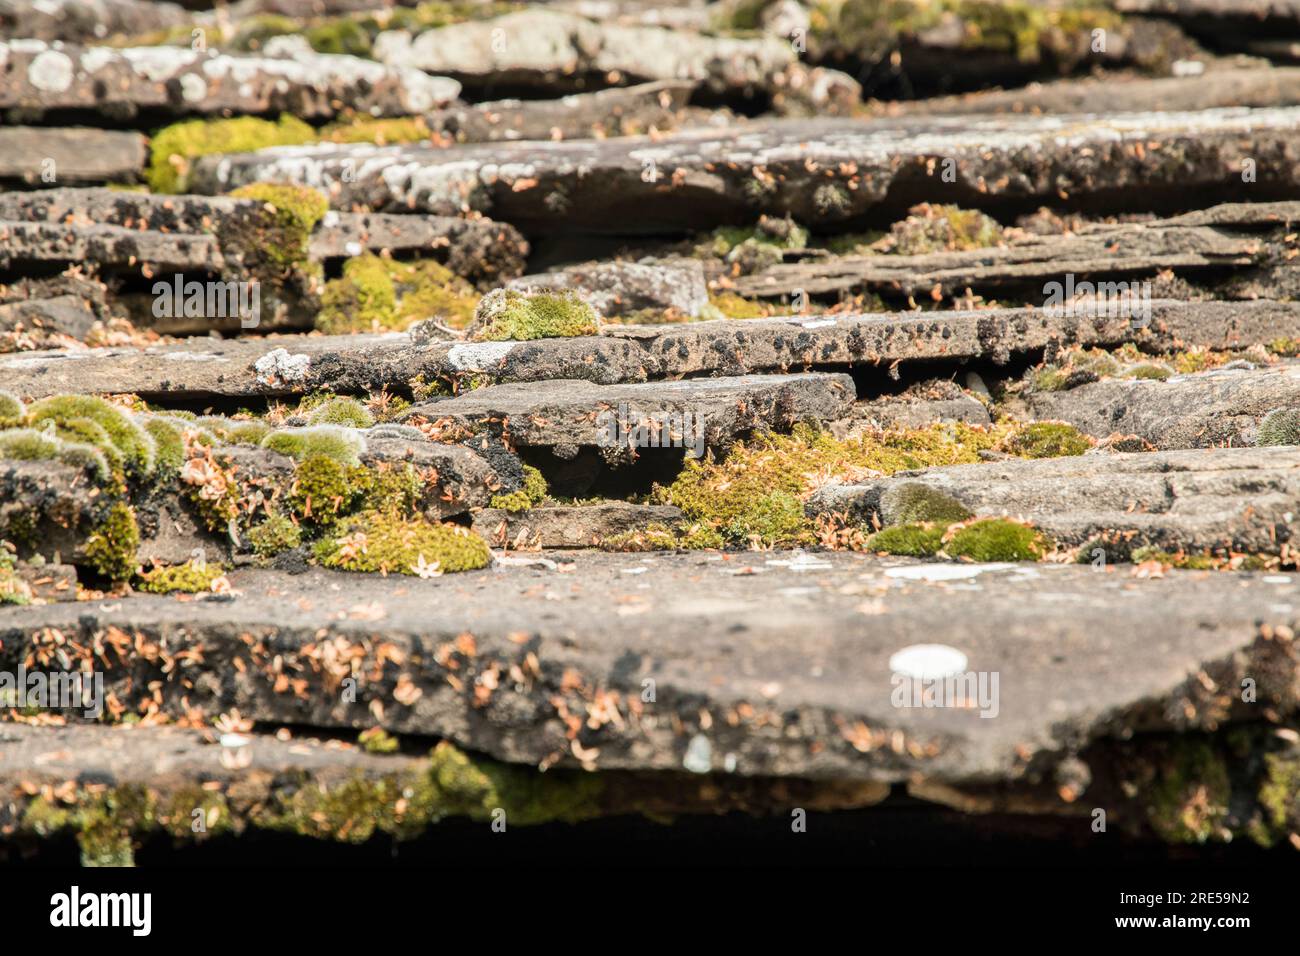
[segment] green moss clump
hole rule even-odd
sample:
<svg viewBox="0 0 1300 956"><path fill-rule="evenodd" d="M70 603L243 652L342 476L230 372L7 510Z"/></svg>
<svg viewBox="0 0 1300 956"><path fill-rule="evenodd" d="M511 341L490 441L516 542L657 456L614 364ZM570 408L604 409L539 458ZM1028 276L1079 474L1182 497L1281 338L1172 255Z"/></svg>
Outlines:
<svg viewBox="0 0 1300 956"><path fill-rule="evenodd" d="M1257 445L1264 446L1286 446L1300 444L1300 409L1276 409L1268 413L1261 422L1258 430Z"/></svg>
<svg viewBox="0 0 1300 956"><path fill-rule="evenodd" d="M1290 358L1300 356L1300 340L1293 338L1283 337L1272 340L1266 345L1266 349L1274 355Z"/></svg>
<svg viewBox="0 0 1300 956"><path fill-rule="evenodd" d="M345 464L356 465L365 449L364 440L356 433L340 426L326 425L316 425L307 427L275 429L261 441L261 447L301 460L324 457Z"/></svg>
<svg viewBox="0 0 1300 956"><path fill-rule="evenodd" d="M381 727L375 727L364 731L359 735L358 742L366 752L376 754L387 754L397 752L400 746L399 741Z"/></svg>
<svg viewBox="0 0 1300 956"><path fill-rule="evenodd" d="M0 542L0 605L20 606L30 604L32 597L31 587L15 572L15 559L7 542Z"/></svg>
<svg viewBox="0 0 1300 956"><path fill-rule="evenodd" d="M973 517L972 512L954 498L919 482L907 482L889 487L882 495L880 508L885 525L939 522L944 526Z"/></svg>
<svg viewBox="0 0 1300 956"><path fill-rule="evenodd" d="M272 430L265 422L255 419L230 419L218 416L205 416L197 421L198 425L208 430L223 442L244 445L259 445Z"/></svg>
<svg viewBox="0 0 1300 956"><path fill-rule="evenodd" d="M524 483L522 488L511 493L493 496L490 500L490 507L515 512L527 510L540 503L545 499L548 492L547 482L541 472L533 466L524 465Z"/></svg>
<svg viewBox="0 0 1300 956"><path fill-rule="evenodd" d="M946 527L942 524L920 523L913 522L887 527L867 538L866 547L870 550L896 555L923 557L933 556L941 550Z"/></svg>
<svg viewBox="0 0 1300 956"><path fill-rule="evenodd" d="M1052 544L1042 533L1027 525L1006 519L991 518L981 520L962 526L943 546L943 551L951 557L966 558L978 562L1035 561L1051 551Z"/></svg>
<svg viewBox="0 0 1300 956"><path fill-rule="evenodd" d="M48 434L31 428L19 428L0 432L0 458L25 461L56 460L63 444L52 433Z"/></svg>
<svg viewBox="0 0 1300 956"><path fill-rule="evenodd" d="M296 467L294 479L287 497L288 504L300 521L316 526L328 526L351 511L360 501L364 493L358 479L364 469L344 462L334 457L316 454L304 458Z"/></svg>
<svg viewBox="0 0 1300 956"><path fill-rule="evenodd" d="M374 118L363 115L334 122L324 127L320 132L320 138L324 141L344 144L355 143L367 143L382 145L422 142L430 139L432 132L422 117Z"/></svg>
<svg viewBox="0 0 1300 956"><path fill-rule="evenodd" d="M49 423L56 427L68 427L71 422L84 419L94 423L102 428L115 452L120 454L123 467L128 477L141 477L149 475L155 469L157 450L151 434L133 420L127 411L103 399L94 396L65 394L48 397L32 403L27 409L28 422L35 428L42 429ZM87 440L88 434L83 431L81 440Z"/></svg>
<svg viewBox="0 0 1300 956"><path fill-rule="evenodd" d="M471 329L471 338L477 341L533 340L542 338L593 335L598 334L600 317L592 307L572 291L526 293L508 289L496 289L480 300Z"/></svg>
<svg viewBox="0 0 1300 956"><path fill-rule="evenodd" d="M271 515L248 530L247 537L255 552L260 557L267 558L272 557L282 552L296 548L302 543L302 532L298 525L286 516L277 513Z"/></svg>
<svg viewBox="0 0 1300 956"><path fill-rule="evenodd" d="M328 282L322 295L322 306L316 320L316 328L329 334L386 330L403 331L418 319L439 319L452 328L463 328L472 321L479 299L471 286L445 266L433 260L406 263L368 254L352 258L345 264L342 277Z"/></svg>
<svg viewBox="0 0 1300 956"><path fill-rule="evenodd" d="M173 124L157 132L151 139L150 163L144 175L154 193L180 193L186 191L191 164L194 159L207 154L248 152L272 146L298 145L316 142L316 133L309 124L285 113L277 122L251 117L209 120L200 119L188 120Z"/></svg>
<svg viewBox="0 0 1300 956"><path fill-rule="evenodd" d="M176 475L184 463L186 455L184 438L181 429L164 418L150 415L143 419L142 426L154 441L156 452L156 470L160 478L169 479Z"/></svg>
<svg viewBox="0 0 1300 956"><path fill-rule="evenodd" d="M1012 454L1023 458L1038 459L1081 455L1093 446L1091 441L1073 426L1062 422L1034 422L1018 429L1004 442L1003 449Z"/></svg>
<svg viewBox="0 0 1300 956"><path fill-rule="evenodd" d="M1175 568L1190 570L1213 570L1219 565L1212 556L1202 554L1194 554L1190 555L1183 552L1172 553L1164 551L1154 547L1140 547L1133 550L1130 555L1130 560L1135 564L1157 561L1164 565Z"/></svg>
<svg viewBox="0 0 1300 956"><path fill-rule="evenodd" d="M329 210L329 199L321 192L313 188L292 184L259 182L246 185L230 193L231 197L261 202L273 209L272 221L262 228L262 252L272 262L285 269L296 269L307 261L310 236L313 229Z"/></svg>
<svg viewBox="0 0 1300 956"><path fill-rule="evenodd" d="M83 548L86 561L97 573L114 581L127 581L135 574L137 565L136 556L140 541L139 530L134 511L123 502L112 506L107 515L87 539Z"/></svg>
<svg viewBox="0 0 1300 956"><path fill-rule="evenodd" d="M1148 814L1153 828L1167 841L1183 843L1204 843L1217 833L1227 816L1231 793L1231 785L1226 764L1207 740L1184 738L1171 744L1172 750L1165 759L1154 761L1160 776L1148 790L1150 800Z"/></svg>
<svg viewBox="0 0 1300 956"><path fill-rule="evenodd" d="M1263 842L1271 842L1273 834L1285 834L1289 832L1300 832L1300 756L1293 751L1289 753L1273 753L1265 756L1265 771L1258 793L1258 800L1265 813L1268 837Z"/></svg>
<svg viewBox="0 0 1300 956"><path fill-rule="evenodd" d="M734 293L710 294L709 301L701 315L701 319L750 319L768 317L773 311L762 303L747 299Z"/></svg>
<svg viewBox="0 0 1300 956"><path fill-rule="evenodd" d="M336 534L319 542L314 553L324 566L350 571L415 574L450 573L486 567L492 558L487 543L480 537L467 529L453 525L433 523L421 517L406 518L388 511L372 510L356 515L344 522Z"/></svg>
<svg viewBox="0 0 1300 956"><path fill-rule="evenodd" d="M1162 381L1167 379L1173 374L1172 370L1165 366L1152 363L1143 363L1128 369L1126 373L1129 377L1137 379Z"/></svg>
<svg viewBox="0 0 1300 956"><path fill-rule="evenodd" d="M336 425L357 428L367 428L374 424L374 417L363 404L354 398L341 396L332 398L316 407L311 413L308 420L311 425Z"/></svg>
<svg viewBox="0 0 1300 956"><path fill-rule="evenodd" d="M910 209L907 218L893 225L883 245L886 251L902 255L919 255L937 252L974 249L997 245L1002 239L1001 226L989 216L976 210L963 210L953 205L935 205L923 203Z"/></svg>
<svg viewBox="0 0 1300 956"><path fill-rule="evenodd" d="M139 574L139 590L161 594L176 593L198 593L210 591L213 583L224 575L225 571L220 565L191 561L180 565L160 566Z"/></svg>
<svg viewBox="0 0 1300 956"><path fill-rule="evenodd" d="M22 401L14 394L4 390L0 390L0 428L6 427L8 424L20 422L25 419L25 407Z"/></svg>
<svg viewBox="0 0 1300 956"><path fill-rule="evenodd" d="M789 436L765 434L734 446L724 460L689 460L671 486L657 486L652 496L656 501L681 507L688 520L721 535L728 543L767 546L815 543L812 522L804 516L802 502L826 478L849 476L862 472L891 474L900 470L980 461L979 451L992 449L1002 433L996 428L984 429L957 422L907 431L874 432L845 442L809 426L798 425Z"/></svg>
<svg viewBox="0 0 1300 956"><path fill-rule="evenodd" d="M351 18L339 17L326 22L308 26L302 34L314 51L322 53L351 55L361 57L370 57L373 35L365 29L361 22Z"/></svg>

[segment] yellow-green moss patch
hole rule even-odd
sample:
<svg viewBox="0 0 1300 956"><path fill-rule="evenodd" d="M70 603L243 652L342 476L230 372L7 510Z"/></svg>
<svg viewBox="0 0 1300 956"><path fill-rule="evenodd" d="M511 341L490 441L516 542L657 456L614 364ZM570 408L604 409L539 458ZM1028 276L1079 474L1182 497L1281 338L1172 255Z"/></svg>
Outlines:
<svg viewBox="0 0 1300 956"><path fill-rule="evenodd" d="M209 120L201 119L187 120L165 127L152 137L150 147L150 163L144 175L153 191L159 193L180 193L186 190L191 165L194 159L208 154L247 152L273 146L308 144L316 141L316 133L307 123L285 113L277 122L251 117Z"/></svg>
<svg viewBox="0 0 1300 956"><path fill-rule="evenodd" d="M160 594L177 593L198 593L210 591L214 582L222 578L225 572L220 565L191 561L180 565L160 566L140 573L138 585L139 590Z"/></svg>
<svg viewBox="0 0 1300 956"><path fill-rule="evenodd" d="M942 550L951 557L968 559L977 562L1037 561L1052 550L1051 542L1046 536L1029 525L1003 518L988 518L948 528Z"/></svg>
<svg viewBox="0 0 1300 956"><path fill-rule="evenodd" d="M355 515L341 524L336 534L318 543L315 554L324 566L351 571L410 574L420 576L463 571L486 567L492 557L486 541L467 529L454 525L433 523L421 517L403 517L388 511L372 510Z"/></svg>
<svg viewBox="0 0 1300 956"><path fill-rule="evenodd" d="M574 292L568 291L526 293L509 289L496 289L481 300L477 308L472 329L472 338L478 341L531 340L543 338L593 335L598 333L600 317L593 308Z"/></svg>

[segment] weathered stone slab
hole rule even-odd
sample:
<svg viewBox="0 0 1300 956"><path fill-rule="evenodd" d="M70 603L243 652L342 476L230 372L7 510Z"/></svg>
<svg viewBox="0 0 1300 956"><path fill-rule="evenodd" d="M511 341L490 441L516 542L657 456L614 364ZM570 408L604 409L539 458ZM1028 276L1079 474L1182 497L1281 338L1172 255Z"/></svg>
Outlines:
<svg viewBox="0 0 1300 956"><path fill-rule="evenodd" d="M1195 345L1225 350L1286 337L1300 338L1300 304L1268 302L1176 302L1153 300L1151 326L1137 330L1126 316L1069 316L1031 309L855 314L613 327L596 336L516 342L416 344L408 334L264 337L236 340L193 339L183 345L37 352L0 360L0 386L31 397L68 391L121 392L170 397L286 395L325 390L347 392L409 387L413 381L533 382L556 379L579 379L605 385L704 374L737 375L794 369L872 365L884 376L895 361L938 360L957 362L978 357L1000 362L1053 345L1115 346L1132 341L1159 350Z"/></svg>
<svg viewBox="0 0 1300 956"><path fill-rule="evenodd" d="M542 140L634 135L645 133L652 128L662 132L681 126L687 119L686 103L695 86L694 82L672 80L565 96L554 100L502 100L447 108L427 117L431 127L454 136L459 142L491 142L507 140Z"/></svg>
<svg viewBox="0 0 1300 956"><path fill-rule="evenodd" d="M103 40L116 35L134 35L181 25L190 18L179 5L159 0L0 0L0 36L25 38L46 41L68 41L79 42Z"/></svg>
<svg viewBox="0 0 1300 956"><path fill-rule="evenodd" d="M855 395L852 379L845 374L758 375L602 386L579 380L560 380L487 386L454 397L413 405L403 416L404 423L427 422L434 432L488 427L503 432L513 446L554 448L570 459L580 447L601 447L607 455L623 457L636 447L680 447L699 458L706 448L728 447L737 436L755 430L784 430L801 421L830 421L846 414ZM644 444L632 435L633 430L646 428Z"/></svg>
<svg viewBox="0 0 1300 956"><path fill-rule="evenodd" d="M7 81L0 89L0 108L30 120L61 111L97 111L127 120L144 111L169 114L290 112L302 118L330 118L346 108L369 114L389 116L421 113L453 102L461 89L455 81L409 69L389 67L356 57L296 51L285 57L237 56L180 47L110 48L45 43L35 40L0 41L0 60L5 63Z"/></svg>
<svg viewBox="0 0 1300 956"><path fill-rule="evenodd" d="M1259 298L1262 269L1268 294L1283 298L1300 289L1300 261L1292 254L1298 247L1290 223L1300 222L1300 202L1227 204L1169 219L1127 224L1091 224L1067 236L1028 236L1001 246L913 255L854 255L777 264L757 274L738 278L735 288L741 295L788 298L799 289L810 295L867 290L895 296L958 295L967 290L1025 289L1041 301L1046 282L1063 283L1066 274L1087 278L1126 280L1167 271L1217 291L1243 291L1243 298Z"/></svg>
<svg viewBox="0 0 1300 956"><path fill-rule="evenodd" d="M1259 719L1265 706L1289 713L1297 704L1295 630L1300 589L1294 576L1176 572L1150 580L1078 566L914 564L855 554L617 555L578 552L564 574L534 563L423 580L325 573L233 572L234 599L185 601L155 596L0 611L1 658L9 668L58 634L76 646L93 647L95 635L122 635L144 652L104 656L105 686L131 711L157 690L165 712L214 715L235 707L254 720L436 735L510 762L656 770L726 770L738 776L985 782L1021 779L1094 738L1144 729L1212 727L1231 719ZM963 707L896 707L892 657L913 644L953 645L971 672L999 676L1000 696ZM1243 705L1234 689L1247 673L1258 681L1259 703ZM340 677L359 675L356 702L337 691ZM654 700L642 699L646 680L654 681Z"/></svg>
<svg viewBox="0 0 1300 956"><path fill-rule="evenodd" d="M1300 528L1300 450L1294 447L1262 447L1123 453L1094 453L1061 458L1030 460L1016 459L900 473L886 479L823 488L809 500L810 513L840 512L867 520L878 511L880 495L893 484L916 481L955 497L977 514L1018 516L1034 523L1063 545L1079 546L1103 536L1131 548L1147 545L1170 551L1200 552L1209 549L1262 554L1295 553L1294 540Z"/></svg>
<svg viewBox="0 0 1300 956"><path fill-rule="evenodd" d="M525 290L576 290L604 317L628 316L644 310L673 313L678 318L696 318L708 303L708 292L703 265L699 260L681 258L676 259L594 262L565 268L547 273L529 275L510 281L509 287Z"/></svg>
<svg viewBox="0 0 1300 956"><path fill-rule="evenodd" d="M1172 449L1254 444L1260 422L1271 410L1300 407L1300 366L1291 363L1280 367L1247 369L1219 369L1188 375L1175 375L1166 380L1112 378L1060 392L1033 392L1023 399L1024 410L1034 418L1066 421L1088 433L1101 438L1115 433L1137 435L1158 448Z"/></svg>
<svg viewBox="0 0 1300 956"><path fill-rule="evenodd" d="M1153 77L1124 75L1064 79L1012 89L987 91L901 102L876 103L875 108L885 115L959 115L1014 112L1018 113L1079 114L1095 113L1103 103L1109 112L1160 112L1239 107L1265 108L1300 105L1300 69L1286 67L1264 68L1212 68L1191 76Z"/></svg>
<svg viewBox="0 0 1300 956"><path fill-rule="evenodd" d="M143 168L147 155L145 138L137 132L74 128L0 127L0 182L19 182L30 186L47 185L56 182L74 185L134 181Z"/></svg>
<svg viewBox="0 0 1300 956"><path fill-rule="evenodd" d="M703 82L723 91L762 86L769 76L796 58L790 43L773 38L743 39L710 36L655 27L600 23L557 11L527 10L492 19L466 22L429 30L413 37L405 31L390 31L377 36L372 54L383 63L459 78L464 81L541 86L551 91L569 78L583 79L589 76L637 81L680 80Z"/></svg>
<svg viewBox="0 0 1300 956"><path fill-rule="evenodd" d="M205 157L197 163L192 189L216 194L255 180L285 180L327 187L339 207L359 203L373 209L411 209L444 214L473 209L528 229L632 233L678 233L689 228L711 228L721 221L751 221L760 213L787 214L806 224L843 223L885 204L902 209L939 198L964 205L1033 204L1088 195L1091 207L1131 208L1135 189L1146 207L1162 202L1186 206L1194 194L1204 198L1261 189L1298 192L1300 108L1086 116L905 117L866 124L848 120L779 120L720 130L688 130L658 139L467 145L444 149L427 146L325 146L277 147L250 154ZM1246 158L1254 161L1255 184L1225 178L1225 170L1243 171Z"/></svg>
<svg viewBox="0 0 1300 956"><path fill-rule="evenodd" d="M217 237L212 235L166 234L111 225L91 224L71 227L61 223L0 221L0 241L4 265L10 269L13 262L42 263L61 263L84 262L113 267L155 266L173 272L195 271L203 273L221 273L226 265Z"/></svg>
<svg viewBox="0 0 1300 956"><path fill-rule="evenodd" d="M671 526L684 518L679 508L665 505L642 505L616 501L576 506L545 506L514 513L499 509L483 509L473 515L473 529L494 546L521 549L594 547L615 536L644 530L651 524Z"/></svg>

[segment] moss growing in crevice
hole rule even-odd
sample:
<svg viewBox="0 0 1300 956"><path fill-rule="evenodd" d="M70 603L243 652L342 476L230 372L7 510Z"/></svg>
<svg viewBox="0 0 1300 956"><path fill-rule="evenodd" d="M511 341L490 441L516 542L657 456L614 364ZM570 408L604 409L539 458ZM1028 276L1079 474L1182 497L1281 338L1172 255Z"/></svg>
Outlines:
<svg viewBox="0 0 1300 956"><path fill-rule="evenodd" d="M953 205L935 205L923 203L910 209L908 217L892 226L889 233L879 244L879 251L901 255L920 255L938 252L976 249L997 245L1002 239L1002 230L997 221L977 210L965 210Z"/></svg>
<svg viewBox="0 0 1300 956"><path fill-rule="evenodd" d="M1052 550L1052 544L1048 538L1030 525L1004 518L988 518L951 526L947 529L942 551L953 558L966 558L976 562L1038 561Z"/></svg>
<svg viewBox="0 0 1300 956"><path fill-rule="evenodd" d="M220 565L191 561L180 565L158 566L140 573L137 587L141 590L157 594L180 593L198 593L210 591L214 583L224 577L224 570Z"/></svg>
<svg viewBox="0 0 1300 956"><path fill-rule="evenodd" d="M1018 427L1003 443L998 449L1022 458L1039 459L1081 455L1092 447L1092 441L1072 425L1062 422L1035 422Z"/></svg>
<svg viewBox="0 0 1300 956"><path fill-rule="evenodd" d="M412 574L422 577L486 567L491 559L490 550L482 538L465 528L453 525L433 523L421 517L404 517L387 511L371 510L356 515L341 523L336 533L317 544L315 554L324 566L351 571Z"/></svg>
<svg viewBox="0 0 1300 956"><path fill-rule="evenodd" d="M937 554L942 549L945 526L941 524L913 522L889 526L867 538L866 546L869 550L902 556L927 557Z"/></svg>
<svg viewBox="0 0 1300 956"><path fill-rule="evenodd" d="M153 135L150 146L150 162L144 176L154 193L180 193L186 191L192 162L199 157L215 153L249 152L272 146L297 145L315 142L316 134L312 127L295 117L285 114L277 122L251 117L212 120L196 119L179 122L164 128Z"/></svg>
<svg viewBox="0 0 1300 956"><path fill-rule="evenodd" d="M112 506L104 519L87 538L83 548L85 560L97 573L116 582L128 581L135 573L137 565L136 556L140 541L139 529L134 511L124 503L118 503Z"/></svg>
<svg viewBox="0 0 1300 956"><path fill-rule="evenodd" d="M281 553L298 547L302 540L302 532L298 525L286 516L277 513L269 516L248 530L247 537L255 553L261 558L269 558Z"/></svg>
<svg viewBox="0 0 1300 956"><path fill-rule="evenodd" d="M548 490L547 482L541 472L535 466L523 465L524 481L523 487L513 492L493 496L490 500L490 507L505 510L509 512L521 512L529 509L545 500Z"/></svg>
<svg viewBox="0 0 1300 956"><path fill-rule="evenodd" d="M308 261L308 250L311 232L329 210L329 199L317 189L293 184L260 182L246 185L229 194L233 198L261 202L272 211L256 231L256 236L243 236L245 248L251 240L255 252L253 266L259 258L270 262L282 272L289 272L303 267Z"/></svg>
<svg viewBox="0 0 1300 956"><path fill-rule="evenodd" d="M368 254L352 258L345 264L342 277L327 283L322 294L322 307L316 319L316 328L330 334L384 330L402 331L418 320L434 319L452 328L464 328L472 320L479 300L471 285L434 259L408 263Z"/></svg>
<svg viewBox="0 0 1300 956"><path fill-rule="evenodd" d="M1152 826L1166 841L1183 843L1203 843L1217 835L1221 825L1227 816L1231 795L1231 786L1228 771L1222 757L1208 741L1186 737L1173 743L1169 753L1155 763L1158 777L1148 791L1148 815Z"/></svg>

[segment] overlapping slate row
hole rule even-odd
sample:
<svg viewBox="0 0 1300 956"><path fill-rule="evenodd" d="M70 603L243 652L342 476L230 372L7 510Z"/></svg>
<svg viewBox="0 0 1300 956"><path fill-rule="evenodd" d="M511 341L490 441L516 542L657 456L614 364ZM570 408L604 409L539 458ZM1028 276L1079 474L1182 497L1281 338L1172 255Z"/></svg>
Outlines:
<svg viewBox="0 0 1300 956"><path fill-rule="evenodd" d="M0 90L0 109L32 121L65 111L129 120L141 113L180 116L191 114L288 112L305 119L331 118L346 108L369 114L388 116L418 114L449 104L459 95L460 85L449 78L430 76L418 70L390 67L356 57L297 50L286 56L239 56L185 47L96 47L18 39L0 41L0 63L5 71Z"/></svg>
<svg viewBox="0 0 1300 956"><path fill-rule="evenodd" d="M1002 246L916 255L854 255L776 264L757 274L738 278L735 289L742 295L788 299L800 290L809 295L870 290L893 296L952 295L965 291L1029 290L1041 300L1045 282L1063 283L1065 276L1126 281L1167 271L1228 298L1288 297L1300 291L1300 245L1290 226L1300 222L1300 202L1226 204L1172 218L1130 224L1091 224L1068 236L1029 236Z"/></svg>
<svg viewBox="0 0 1300 956"><path fill-rule="evenodd" d="M1105 116L902 117L865 124L847 120L778 120L722 130L687 130L661 139L472 145L441 149L425 146L326 146L278 147L253 153L199 159L191 182L197 192L218 193L255 180L285 180L327 187L337 205L411 209L446 214L472 209L537 231L580 230L609 233L674 233L730 221L751 221L759 213L789 214L804 224L842 224L887 202L891 209L944 198L964 205L1035 204L1087 196L1095 209L1139 189L1145 206L1159 201L1185 203L1192 194L1248 196L1263 189L1293 195L1300 193L1297 168L1300 107ZM1256 180L1248 186L1240 174L1250 168Z"/></svg>
<svg viewBox="0 0 1300 956"><path fill-rule="evenodd" d="M1273 555L1295 554L1300 524L1300 448L1280 447L1202 449L1135 453L1097 453L1036 460L1014 459L899 473L891 477L820 489L808 502L811 514L838 513L869 522L878 513L881 495L892 486L914 481L954 497L980 515L1003 515L1030 520L1062 545L1078 546L1100 540L1128 549L1149 546L1172 552L1218 551Z"/></svg>
<svg viewBox="0 0 1300 956"><path fill-rule="evenodd" d="M1088 434L1103 438L1112 434L1136 435L1157 448L1169 449L1251 445L1257 440L1260 422L1271 411L1300 407L1300 366L1289 363L1278 367L1218 369L1161 380L1111 378L1062 391L1033 392L1025 396L1016 407L1032 418L1067 421Z"/></svg>
<svg viewBox="0 0 1300 956"><path fill-rule="evenodd" d="M476 430L485 427L500 430L513 446L559 448L568 459L580 448L601 447L608 456L627 457L637 442L630 433L644 427L651 447L697 448L727 448L739 435L758 430L787 430L797 422L826 422L845 416L856 395L851 377L841 374L808 373L788 375L758 375L616 385L596 385L587 381L563 379L487 386L457 396L413 405L402 417L403 422L427 422L438 431Z"/></svg>
<svg viewBox="0 0 1300 956"><path fill-rule="evenodd" d="M1108 75L1063 79L1011 89L984 90L967 94L872 104L883 115L903 115L1013 113L1080 114L1096 113L1103 105L1108 112L1160 112L1239 107L1263 108L1300 105L1300 71L1293 67L1224 66L1185 76Z"/></svg>
<svg viewBox="0 0 1300 956"><path fill-rule="evenodd" d="M1133 341L1158 350L1195 345L1224 350L1281 337L1300 337L1300 304L1266 302L1155 302L1150 326L1137 329L1127 316L1057 314L1031 309L833 315L608 328L602 335L520 342L416 342L406 333L335 336L273 336L227 340L195 339L182 345L33 352L0 360L0 386L31 397L69 391L130 392L150 397L283 396L322 390L349 392L410 387L412 382L499 383L578 379L602 385L701 375L736 375L852 365L872 365L885 377L894 362L983 358L998 362L1053 345L1115 346Z"/></svg>
<svg viewBox="0 0 1300 956"><path fill-rule="evenodd" d="M924 565L851 554L607 555L576 553L566 573L537 562L424 580L327 573L233 572L234 598L188 601L146 595L87 604L0 610L1 659L11 666L61 637L67 647L125 640L139 653L103 655L104 686L133 711L156 679L161 710L214 715L235 707L254 720L435 735L513 763L615 769L724 771L732 775L887 781L922 778L949 783L1007 781L1040 771L1095 737L1142 729L1214 727L1230 718L1257 719L1262 705L1286 712L1297 706L1295 576L1221 575L1176 572L1148 581L1080 566ZM981 717L981 708L896 707L890 657L910 645L934 642L938 605L945 620L962 622L943 638L967 656L970 671L1000 675L996 717ZM1259 704L1243 706L1234 690L1246 673L1257 679ZM357 676L356 702L337 691L341 676Z"/></svg>
<svg viewBox="0 0 1300 956"><path fill-rule="evenodd" d="M147 154L145 136L132 131L102 130L88 127L54 128L12 126L0 128L0 185L44 186L54 183L71 185L134 181L144 167Z"/></svg>

